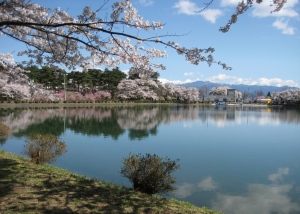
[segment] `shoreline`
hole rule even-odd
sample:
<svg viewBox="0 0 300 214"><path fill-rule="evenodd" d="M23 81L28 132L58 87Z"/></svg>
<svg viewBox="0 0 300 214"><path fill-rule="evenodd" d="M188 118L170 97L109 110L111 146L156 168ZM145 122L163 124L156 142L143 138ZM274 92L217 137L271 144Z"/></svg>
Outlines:
<svg viewBox="0 0 300 214"><path fill-rule="evenodd" d="M92 102L94 103L65 103L61 102L57 103L17 103L11 102L9 103L0 103L0 109L11 108L39 108L37 107L44 108L55 108L53 107L62 108L69 107L73 108L80 107L92 107L113 106L124 106L145 105L177 105L175 106L182 105L189 105L210 106L216 106L235 107L284 107L287 105L279 105L257 104L239 104L231 103L223 105L214 104L210 103L146 103L124 102L109 102L105 103L105 102L98 103Z"/></svg>

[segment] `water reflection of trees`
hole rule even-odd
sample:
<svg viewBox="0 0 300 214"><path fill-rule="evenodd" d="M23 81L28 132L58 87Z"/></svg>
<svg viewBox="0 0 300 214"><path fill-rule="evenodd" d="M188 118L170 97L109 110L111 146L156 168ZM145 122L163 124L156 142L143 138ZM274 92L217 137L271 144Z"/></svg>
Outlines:
<svg viewBox="0 0 300 214"><path fill-rule="evenodd" d="M210 121L223 124L240 122L246 120L249 122L264 124L287 123L300 123L300 109L271 108L237 107L218 108L210 106L192 105L145 105L145 106L111 107L75 108L56 108L48 109L44 108L36 109L1 109L0 116L1 121L8 126L13 135L19 137L26 136L33 131L35 132L53 134L57 136L61 135L66 129L79 133L98 136L102 135L107 137L109 136L116 139L128 130L130 139L141 139L153 135L157 135L159 124L169 124L175 122L197 120L204 122Z"/></svg>
<svg viewBox="0 0 300 214"><path fill-rule="evenodd" d="M257 121L258 120L262 121L266 124L286 123L291 124L299 124L300 122L300 109L298 108L294 108L274 107L265 107L261 108L249 107L245 107L247 108L243 108L242 115L239 117L251 117L252 122L253 121Z"/></svg>
<svg viewBox="0 0 300 214"><path fill-rule="evenodd" d="M32 108L30 109L1 109L0 112L0 116L2 120L5 124L9 126L11 133L17 133L28 128L30 125L37 124L42 124L48 119L56 117L61 118L62 113L63 109L36 109Z"/></svg>
<svg viewBox="0 0 300 214"><path fill-rule="evenodd" d="M92 111L88 113L83 116L73 115L75 116L67 116L67 121L65 125L67 128L75 132L76 133L82 133L82 134L98 136L102 135L106 137L110 136L114 139L116 139L121 135L123 134L125 130L118 125L116 115L115 113L112 109L110 113L109 112L110 117L107 116L107 111L101 112L103 111L93 111L96 115L91 114ZM88 116L90 114L92 115Z"/></svg>
<svg viewBox="0 0 300 214"><path fill-rule="evenodd" d="M56 136L60 136L64 131L64 126L62 118L56 115L53 115L53 117L46 118L45 117L43 121L39 121L36 123L28 123L28 125L26 128L23 123L22 126L22 128L17 129L18 131L14 133L14 136L19 137L26 136L30 133L37 132L37 133L46 134L51 134Z"/></svg>

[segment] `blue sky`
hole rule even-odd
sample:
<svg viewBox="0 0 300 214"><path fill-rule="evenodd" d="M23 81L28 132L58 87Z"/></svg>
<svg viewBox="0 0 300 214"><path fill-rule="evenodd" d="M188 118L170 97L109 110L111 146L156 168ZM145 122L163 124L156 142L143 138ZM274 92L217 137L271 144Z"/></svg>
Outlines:
<svg viewBox="0 0 300 214"><path fill-rule="evenodd" d="M181 56L171 49L167 49L168 58L156 60L166 65L167 69L159 72L161 81L169 81L176 83L192 82L200 80L220 83L239 84L249 84L282 86L284 85L300 87L300 5L299 0L288 0L284 8L280 12L271 13L270 0L265 0L260 4L254 3L253 7L244 14L240 16L237 23L233 25L228 33L220 33L219 28L227 23L239 0L215 0L208 9L200 13L194 13L202 9L209 0L200 1L196 0L131 0L132 4L138 9L139 13L145 20L154 21L160 21L166 25L163 30L155 32L156 35L173 34L181 35L186 34L185 36L172 37L168 39L176 41L181 45L190 48L194 47L205 48L211 47L215 48L214 56L215 60L224 62L234 70L224 70L218 65L209 66L204 63L196 66L189 63ZM31 0L37 3L49 7L59 7L64 10L68 10L72 14L78 14L86 4L97 10L104 1L57 0L47 1ZM1 52L6 53L21 50L25 46L15 41L1 36L0 42ZM120 69L126 70L131 67L127 65L121 65Z"/></svg>

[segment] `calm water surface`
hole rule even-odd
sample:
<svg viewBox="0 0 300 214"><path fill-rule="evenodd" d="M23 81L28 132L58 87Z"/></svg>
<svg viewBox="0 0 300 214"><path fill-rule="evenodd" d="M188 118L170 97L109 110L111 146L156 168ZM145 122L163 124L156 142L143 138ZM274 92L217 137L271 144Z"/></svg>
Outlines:
<svg viewBox="0 0 300 214"><path fill-rule="evenodd" d="M296 214L300 212L300 109L271 108L263 107L234 107L220 108L209 106L158 105L152 106L74 108L30 109L0 109L0 120L10 127L12 134L7 140L2 140L0 148L21 155L26 137L32 132L52 133L60 137L67 145L68 151L56 161L53 165L87 176L130 187L130 183L119 174L123 157L124 159L131 153L147 153L156 154L162 157L168 156L172 159L180 159L181 168L175 172L177 190L166 196L190 202L198 206L207 206L213 209L227 213L241 213L245 214L264 213Z"/></svg>

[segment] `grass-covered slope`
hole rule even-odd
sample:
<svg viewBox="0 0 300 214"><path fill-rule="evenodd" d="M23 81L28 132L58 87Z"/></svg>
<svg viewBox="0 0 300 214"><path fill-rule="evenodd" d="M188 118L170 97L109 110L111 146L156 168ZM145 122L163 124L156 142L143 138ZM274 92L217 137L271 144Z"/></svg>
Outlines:
<svg viewBox="0 0 300 214"><path fill-rule="evenodd" d="M185 202L181 202L173 199L169 200L160 197L143 194L118 186L100 181L91 179L48 165L37 165L30 162L26 159L10 153L0 150L0 213L69 213L164 213L195 213L199 214L218 213L205 208L199 208Z"/></svg>

